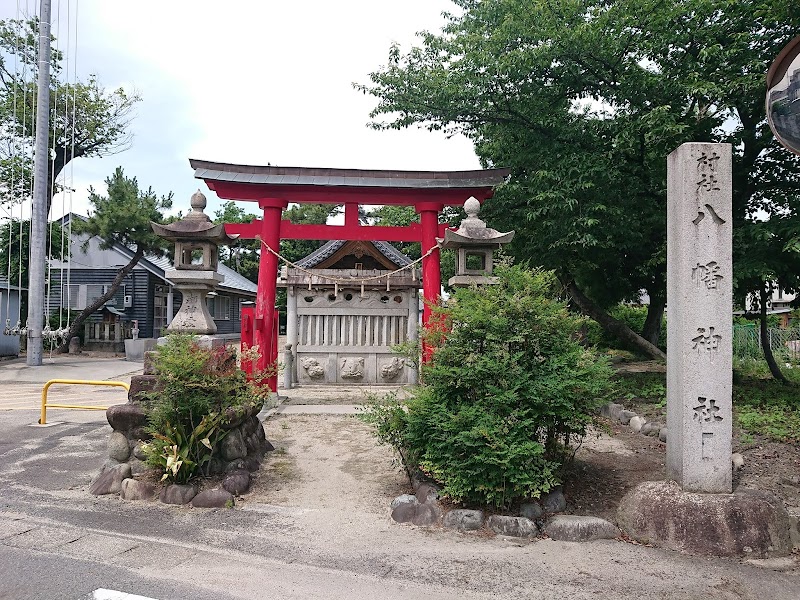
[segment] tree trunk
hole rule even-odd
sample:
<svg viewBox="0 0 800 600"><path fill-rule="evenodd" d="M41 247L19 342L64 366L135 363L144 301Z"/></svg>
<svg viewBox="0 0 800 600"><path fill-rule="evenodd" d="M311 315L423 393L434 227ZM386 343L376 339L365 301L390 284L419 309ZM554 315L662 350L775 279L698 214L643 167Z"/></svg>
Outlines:
<svg viewBox="0 0 800 600"><path fill-rule="evenodd" d="M650 302L642 333L642 337L654 346L658 346L666 301L666 297L662 296L650 295Z"/></svg>
<svg viewBox="0 0 800 600"><path fill-rule="evenodd" d="M759 291L760 299L760 313L759 317L760 325L761 343L764 356L770 371L773 377L784 384L789 383L781 371L776 361L772 352L769 336L769 332L767 320L768 289L768 285L763 285Z"/></svg>
<svg viewBox="0 0 800 600"><path fill-rule="evenodd" d="M130 273L143 256L144 251L142 246L137 245L134 255L128 263L118 271L107 292L90 304L78 315L70 326L67 338L57 351L59 353L64 353L68 352L70 338L78 335L85 321L98 309L102 306L115 295L124 280Z"/></svg>
<svg viewBox="0 0 800 600"><path fill-rule="evenodd" d="M583 314L595 320L605 330L643 354L653 359L666 361L666 354L657 347L639 335L624 323L612 317L593 302L578 288L574 281L570 280L565 285L568 292Z"/></svg>

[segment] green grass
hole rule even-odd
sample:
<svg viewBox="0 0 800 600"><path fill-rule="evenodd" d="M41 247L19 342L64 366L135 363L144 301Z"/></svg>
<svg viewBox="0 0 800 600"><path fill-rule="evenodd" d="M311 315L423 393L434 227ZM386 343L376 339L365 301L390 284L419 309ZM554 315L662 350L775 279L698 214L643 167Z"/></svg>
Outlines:
<svg viewBox="0 0 800 600"><path fill-rule="evenodd" d="M760 436L772 441L800 443L800 369L785 369L784 373L793 385L784 385L769 377L769 373L762 361L736 361L734 373L733 402L735 424L742 429L742 439L751 439L755 436ZM615 376L618 401L626 407L650 419L663 419L666 414L666 375L662 373L620 373Z"/></svg>

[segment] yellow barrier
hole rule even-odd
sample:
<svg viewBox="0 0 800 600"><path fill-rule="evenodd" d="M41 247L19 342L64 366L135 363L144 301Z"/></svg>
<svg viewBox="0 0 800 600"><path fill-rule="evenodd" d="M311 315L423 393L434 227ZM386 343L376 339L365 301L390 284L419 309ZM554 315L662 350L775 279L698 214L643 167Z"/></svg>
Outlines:
<svg viewBox="0 0 800 600"><path fill-rule="evenodd" d="M70 409L89 410L107 410L107 407L55 404L47 404L47 394L51 385L56 384L70 384L123 387L128 391L130 386L126 382L112 381L72 380L71 379L54 379L46 382L42 390L41 413L39 424L46 425L46 413L47 407Z"/></svg>

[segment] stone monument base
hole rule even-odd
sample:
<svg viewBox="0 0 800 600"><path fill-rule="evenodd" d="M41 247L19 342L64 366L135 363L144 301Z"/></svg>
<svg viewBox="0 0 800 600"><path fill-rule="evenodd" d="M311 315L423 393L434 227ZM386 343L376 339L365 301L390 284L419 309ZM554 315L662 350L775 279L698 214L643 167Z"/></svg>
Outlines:
<svg viewBox="0 0 800 600"><path fill-rule="evenodd" d="M157 341L151 338L140 338L138 339L127 339L124 341L125 345L125 349L126 361L135 362L143 362L144 358L145 352L155 350Z"/></svg>
<svg viewBox="0 0 800 600"><path fill-rule="evenodd" d="M791 530L792 522L781 501L767 492L743 489L731 494L705 494L685 492L673 481L645 482L632 489L621 501L618 511L618 522L622 530L634 539L660 547L692 554L713 556L759 558L786 556L792 552Z"/></svg>

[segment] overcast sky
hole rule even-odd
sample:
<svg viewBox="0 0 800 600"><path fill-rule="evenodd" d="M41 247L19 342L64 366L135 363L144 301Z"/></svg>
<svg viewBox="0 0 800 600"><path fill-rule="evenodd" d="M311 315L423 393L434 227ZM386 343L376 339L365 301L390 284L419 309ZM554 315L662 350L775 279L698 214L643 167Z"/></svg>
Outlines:
<svg viewBox="0 0 800 600"><path fill-rule="evenodd" d="M480 168L469 141L419 129L383 132L367 129L368 115L376 101L352 88L352 82L368 83L368 74L386 63L391 42L398 42L405 50L415 43L417 30L438 30L443 23L441 12L457 8L448 0L299 0L229 1L183 0L139 0L133 3L108 0L61 0L58 23L59 0L53 0L53 30L65 44L68 3L72 22L70 38L75 39L74 15L77 8L77 69L81 79L94 72L106 88L136 89L142 98L130 130L134 137L130 149L114 156L74 160L73 212L87 213L86 190L90 185L105 192L103 181L119 164L144 187L151 186L159 193L175 192L175 209L187 210L190 195L199 187L209 198L209 214L219 207L219 200L193 174L188 158L243 164L376 169L454 170ZM0 1L0 18L15 18L17 10L33 12L39 0ZM61 215L60 202L54 202L53 217Z"/></svg>

